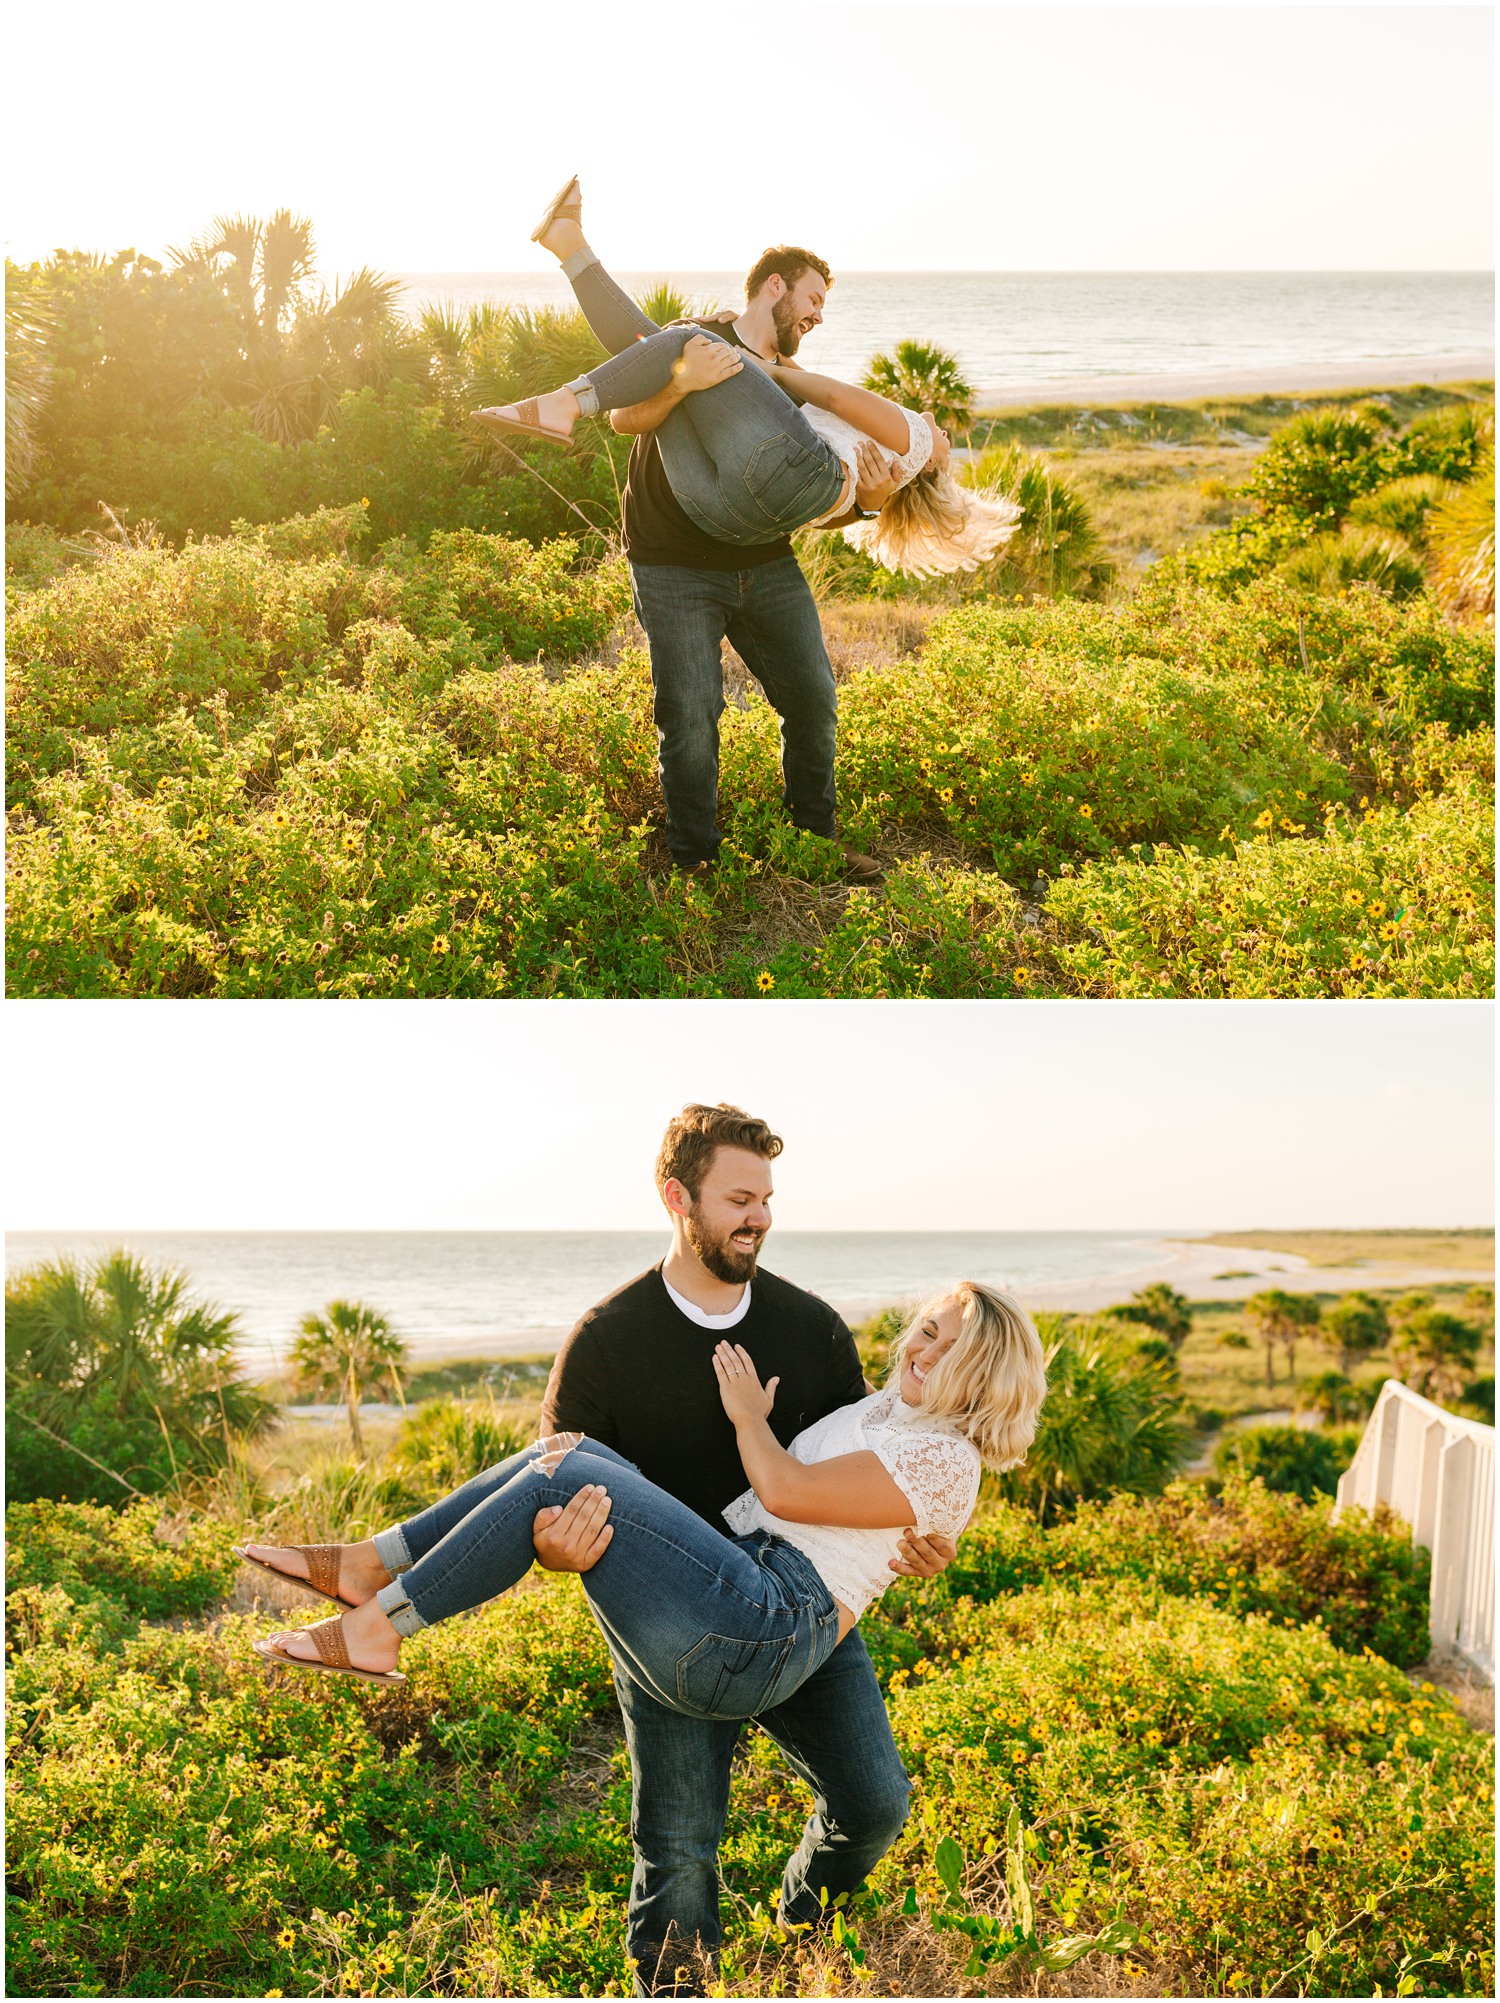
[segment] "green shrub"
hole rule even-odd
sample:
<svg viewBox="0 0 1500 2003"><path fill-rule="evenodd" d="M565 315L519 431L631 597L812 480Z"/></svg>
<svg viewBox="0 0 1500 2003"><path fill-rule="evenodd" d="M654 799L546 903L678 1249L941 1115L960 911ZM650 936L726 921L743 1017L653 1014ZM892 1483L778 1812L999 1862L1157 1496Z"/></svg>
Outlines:
<svg viewBox="0 0 1500 2003"><path fill-rule="evenodd" d="M1225 1436L1215 1449L1213 1468L1220 1477L1235 1473L1262 1480L1269 1490L1295 1495L1307 1503L1319 1495L1334 1496L1339 1478L1352 1461L1360 1439L1360 1429L1308 1430L1291 1425L1236 1428Z"/></svg>
<svg viewBox="0 0 1500 2003"><path fill-rule="evenodd" d="M1403 537L1377 527L1350 523L1338 534L1327 532L1315 536L1282 562L1280 572L1295 589L1337 594L1356 587L1375 588L1399 599L1411 596L1423 587L1423 570L1417 554Z"/></svg>
<svg viewBox="0 0 1500 2003"><path fill-rule="evenodd" d="M533 1437L501 1417L492 1399L487 1407L468 1401L434 1399L423 1402L406 1420L393 1453L394 1465L411 1483L436 1499L533 1443Z"/></svg>
<svg viewBox="0 0 1500 2003"><path fill-rule="evenodd" d="M1031 1828L1032 1873L1044 1911L1089 1931L1120 1910L1143 1928L1142 1976L1156 1966L1154 1994L1202 1986L1206 1993L1367 1995L1409 1976L1408 1991L1483 1994L1490 1975L1493 1866L1490 1749L1427 1684L1419 1692L1390 1664L1336 1650L1315 1625L1293 1630L1111 1579L1078 1591L1044 1586L971 1612L949 1659L923 1663L927 1676L893 1674L892 1724L917 1784L916 1815L878 1882L896 1887L910 1877L923 1904L941 1896L931 1854L940 1829L981 1858L1013 1801Z"/></svg>
<svg viewBox="0 0 1500 2003"><path fill-rule="evenodd" d="M1245 829L1266 797L1301 789L1312 802L1341 800L1347 783L1339 769L1248 691L1182 664L1139 656L1108 660L1097 644L1067 645L1081 621L1053 636L1020 616L976 603L936 627L921 659L855 677L841 708L842 772L846 816L855 830L885 819L928 821L986 852L1007 876L1059 869L1068 859L1116 855L1132 843L1215 839L1226 822ZM915 715L924 719L920 735L901 725Z"/></svg>
<svg viewBox="0 0 1500 2003"><path fill-rule="evenodd" d="M902 1657L909 1665L919 1647L942 1653L951 1608L967 1598L981 1603L1051 1581L1135 1580L1180 1597L1207 1600L1235 1616L1258 1615L1297 1626L1319 1621L1335 1646L1357 1654L1369 1649L1405 1666L1428 1654L1428 1564L1403 1523L1383 1512L1374 1520L1356 1509L1333 1521L1330 1501L1317 1497L1309 1504L1231 1469L1217 1497L1200 1483L1174 1482L1160 1495L1121 1494L1083 1504L1044 1532L1030 1513L1001 1502L989 1507L966 1530L953 1564L932 1583L902 1585L878 1612L907 1638Z"/></svg>
<svg viewBox="0 0 1500 2003"><path fill-rule="evenodd" d="M1127 607L970 605L937 625L923 658L853 674L841 691L840 793L847 837L894 858L881 892L808 898L842 871L838 846L790 827L780 804L777 717L758 699L726 712L720 743L725 846L711 887L661 879L654 864L660 807L649 669L638 653L588 660L624 601L618 565L579 566L575 543L533 547L463 529L353 557L368 516L357 500L185 549L121 548L19 597L13 609L9 725L11 991L18 994L571 995L1475 994L1487 980L1488 775L1492 665L1482 634L1452 629L1425 598L1406 611L1379 598L1307 599L1266 581L1233 603L1164 579ZM1017 893L1050 871L1052 925L1034 926ZM1374 802L1357 824L1313 811L1351 798ZM797 922L779 922L786 878L797 883ZM503 658L540 649L543 667Z"/></svg>
<svg viewBox="0 0 1500 2003"><path fill-rule="evenodd" d="M195 1518L189 1531L166 1515L158 1502L139 1500L117 1510L78 1502L9 1503L5 1514L7 1594L61 1589L83 1613L98 1599L112 1600L133 1620L160 1620L201 1614L228 1594L239 1564L229 1549L232 1533L225 1524Z"/></svg>
<svg viewBox="0 0 1500 2003"><path fill-rule="evenodd" d="M1386 996L1485 995L1492 992L1490 877L1494 818L1487 793L1466 781L1435 797L1421 797L1407 810L1387 806L1328 817L1321 839L1271 839L1269 832L1239 845L1230 857L1188 849L1132 863L1093 863L1051 887L1046 908L1062 933L1044 946L1054 966L1104 996Z"/></svg>

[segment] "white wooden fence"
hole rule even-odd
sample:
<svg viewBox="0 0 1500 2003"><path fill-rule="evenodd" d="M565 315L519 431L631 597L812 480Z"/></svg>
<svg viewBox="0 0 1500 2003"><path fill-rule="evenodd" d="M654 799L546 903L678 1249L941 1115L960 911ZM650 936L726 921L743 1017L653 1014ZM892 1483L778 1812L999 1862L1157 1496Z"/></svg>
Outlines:
<svg viewBox="0 0 1500 2003"><path fill-rule="evenodd" d="M1382 1387L1351 1466L1338 1481L1337 1510L1354 1505L1370 1511L1383 1500L1411 1525L1414 1542L1432 1551L1430 1628L1434 1655L1457 1654L1494 1682L1494 1512L1495 1428L1455 1416L1391 1378Z"/></svg>

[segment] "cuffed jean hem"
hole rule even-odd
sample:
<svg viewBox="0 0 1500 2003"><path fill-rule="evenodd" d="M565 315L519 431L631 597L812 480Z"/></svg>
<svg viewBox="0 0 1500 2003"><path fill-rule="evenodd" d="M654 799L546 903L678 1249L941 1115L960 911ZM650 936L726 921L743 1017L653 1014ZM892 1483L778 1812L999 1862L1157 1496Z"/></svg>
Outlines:
<svg viewBox="0 0 1500 2003"><path fill-rule="evenodd" d="M400 1525L373 1534L372 1542L382 1565L393 1579L401 1572L409 1568L414 1562Z"/></svg>
<svg viewBox="0 0 1500 2003"><path fill-rule="evenodd" d="M428 1625L409 1600L399 1580L393 1580L390 1584L378 1590L375 1597L396 1632L404 1638L411 1638Z"/></svg>
<svg viewBox="0 0 1500 2003"><path fill-rule="evenodd" d="M585 417L596 416L599 410L598 393L587 375L566 383L563 387L573 392L578 402L580 415Z"/></svg>
<svg viewBox="0 0 1500 2003"><path fill-rule="evenodd" d="M562 261L561 268L563 275L571 282L578 278L590 266L599 264L600 260L590 247L586 244Z"/></svg>

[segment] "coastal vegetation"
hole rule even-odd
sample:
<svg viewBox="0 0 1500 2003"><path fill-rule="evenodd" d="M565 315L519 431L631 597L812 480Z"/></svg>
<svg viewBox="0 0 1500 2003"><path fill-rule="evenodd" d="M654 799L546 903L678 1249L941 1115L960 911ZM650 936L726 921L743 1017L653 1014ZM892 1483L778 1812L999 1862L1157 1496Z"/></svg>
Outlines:
<svg viewBox="0 0 1500 2003"><path fill-rule="evenodd" d="M1185 1480L1199 1357L1218 1349L1226 1315L1153 1287L1110 1316L1045 1318L1054 1392L1026 1486L992 1477L954 1565L935 1582L899 1582L863 1625L915 1788L907 1831L833 1931L788 1943L774 1927L775 1884L811 1802L767 1740L748 1733L736 1761L723 1862L727 1932L721 1989L728 1995L1049 1993L1041 1951L1078 1956L1076 1981L1098 1993L1492 1994L1493 1802L1488 1740L1427 1674L1426 1564L1402 1523L1353 1510L1333 1521L1326 1485L1248 1428L1240 1463ZM360 1535L411 1512L534 1437L541 1368L457 1363L408 1371L406 1415L367 1423L361 1458L329 1426L261 1428L154 1494L12 1501L8 1508L9 1994L628 1994L622 1911L630 1866L627 1764L603 1645L574 1579L544 1576L409 1645L401 1692L263 1670L247 1645L269 1623L319 1616L304 1595L239 1570L228 1546L246 1535L319 1543ZM172 1303L173 1323L234 1329L169 1275L141 1269L136 1300ZM1468 1320L1483 1367L1487 1289L1434 1288L1431 1307ZM32 1332L55 1265L12 1281L16 1331ZM867 1368L880 1371L900 1317L891 1311L856 1331ZM291 1375L254 1389L273 1411L299 1392ZM143 1337L124 1307L112 1324L121 1350ZM1329 1300L1316 1328L1331 1346L1340 1322ZM1371 1287L1388 1318L1401 1296Z"/></svg>
<svg viewBox="0 0 1500 2003"><path fill-rule="evenodd" d="M674 879L662 843L649 676L616 546L625 443L591 419L568 454L479 434L466 413L578 372L600 353L577 314L492 308L400 318L389 281L363 272L332 296L315 287L308 225L285 215L222 219L172 262L67 253L7 275L11 513L7 539L10 992L24 996L1472 996L1491 992L1492 625L1483 587L1486 518L1493 566L1492 422L1482 385L1381 396L1014 413L974 420L965 477L1013 494L1023 513L1014 541L979 573L917 586L879 570L835 536L800 539L842 685L839 783L845 835L886 864L883 886L848 889L838 846L789 828L778 807L776 716L732 663L723 744L724 854L711 883ZM877 363L962 420L967 386L942 352L903 341ZM1204 515L1183 512L1183 453L1217 453ZM1146 567L1119 508L1165 509ZM662 287L645 304L664 320L688 304Z"/></svg>

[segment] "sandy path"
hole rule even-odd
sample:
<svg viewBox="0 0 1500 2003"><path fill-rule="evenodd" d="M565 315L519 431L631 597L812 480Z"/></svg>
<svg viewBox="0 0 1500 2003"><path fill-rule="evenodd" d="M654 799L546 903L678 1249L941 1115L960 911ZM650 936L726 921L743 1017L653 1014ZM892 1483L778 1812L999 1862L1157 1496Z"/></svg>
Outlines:
<svg viewBox="0 0 1500 2003"><path fill-rule="evenodd" d="M1491 380L1494 374L1494 352L1455 355L1355 358L1343 362L1151 375L1071 376L984 388L977 393L975 407L982 412L1018 405L1188 401L1212 396L1244 396Z"/></svg>

